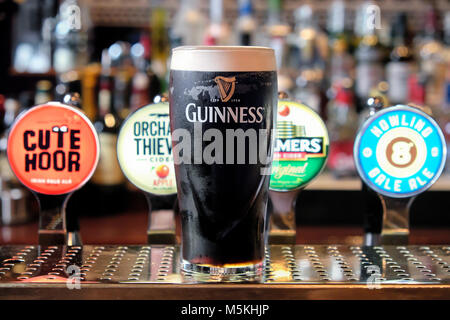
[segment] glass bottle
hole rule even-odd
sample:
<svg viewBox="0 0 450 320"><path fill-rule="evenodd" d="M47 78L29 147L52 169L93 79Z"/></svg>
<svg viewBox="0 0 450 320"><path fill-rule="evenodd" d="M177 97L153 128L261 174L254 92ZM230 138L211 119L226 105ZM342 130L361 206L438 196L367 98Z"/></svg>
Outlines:
<svg viewBox="0 0 450 320"><path fill-rule="evenodd" d="M238 0L239 10L239 16L236 22L236 34L237 38L236 44L246 46L255 45L256 39L256 35L257 23L253 15L253 8L251 0Z"/></svg>
<svg viewBox="0 0 450 320"><path fill-rule="evenodd" d="M373 3L371 1L367 1L360 6L355 22L355 31L360 39L355 52L356 63L355 74L355 88L357 111L360 112L364 107L372 89L376 88L378 84L384 80L384 69L385 51L379 40L377 32L379 12L372 10Z"/></svg>
<svg viewBox="0 0 450 320"><path fill-rule="evenodd" d="M322 91L322 81L324 77L325 61L327 53L327 40L319 30L311 6L306 3L295 10L294 15L296 20L295 33L291 39L296 49L293 55L294 60L292 64L298 71L296 79L296 88L293 95L295 99L301 101L323 116L322 109L323 98Z"/></svg>
<svg viewBox="0 0 450 320"><path fill-rule="evenodd" d="M328 163L328 167L333 175L337 178L356 175L356 172L353 157L353 147L354 141L358 127L358 115L355 108L354 99L352 88L352 80L348 78L335 85L335 89L336 95L334 99L330 101L327 107L327 127L329 131L330 143L330 150Z"/></svg>
<svg viewBox="0 0 450 320"><path fill-rule="evenodd" d="M228 24L224 19L224 7L223 0L210 0L210 19L206 34L204 41L204 45L229 45L231 42L231 32L230 28Z"/></svg>
<svg viewBox="0 0 450 320"><path fill-rule="evenodd" d="M102 68L99 80L98 109L98 113L95 120L94 125L99 137L101 151L98 165L90 181L91 185L96 196L93 202L94 210L100 214L114 213L124 209L124 202L122 198L125 193L125 178L120 168L117 158L116 146L117 142L117 136L121 123L121 118L117 113L115 108L112 90L113 90L113 78L111 74L111 60L107 49L102 51Z"/></svg>
<svg viewBox="0 0 450 320"><path fill-rule="evenodd" d="M264 29L265 29L265 40L263 44L274 49L277 66L277 74L278 90L285 92L290 96L293 96L293 90L295 86L295 70L289 65L290 47L287 41L288 36L291 30L290 26L282 17L282 0L268 0L268 19Z"/></svg>
<svg viewBox="0 0 450 320"><path fill-rule="evenodd" d="M173 26L170 33L172 45L172 47L183 45L202 45L205 36L206 24L206 18L200 10L200 4L199 0L182 0L179 9L175 15Z"/></svg>
<svg viewBox="0 0 450 320"><path fill-rule="evenodd" d="M403 104L407 103L408 95L408 80L412 71L412 51L407 42L408 37L407 26L407 18L406 13L403 12L398 14L393 22L391 32L391 44L392 48L390 54L390 59L386 67L386 78L389 85L388 95L389 99L392 104Z"/></svg>

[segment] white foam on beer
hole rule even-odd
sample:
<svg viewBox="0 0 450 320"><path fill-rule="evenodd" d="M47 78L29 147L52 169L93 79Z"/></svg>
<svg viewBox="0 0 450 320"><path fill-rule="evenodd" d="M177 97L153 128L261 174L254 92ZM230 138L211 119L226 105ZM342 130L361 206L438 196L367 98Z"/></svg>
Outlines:
<svg viewBox="0 0 450 320"><path fill-rule="evenodd" d="M240 46L183 46L172 49L171 70L198 71L223 72L230 71L244 72L247 71L276 71L276 63L273 49L264 47Z"/></svg>

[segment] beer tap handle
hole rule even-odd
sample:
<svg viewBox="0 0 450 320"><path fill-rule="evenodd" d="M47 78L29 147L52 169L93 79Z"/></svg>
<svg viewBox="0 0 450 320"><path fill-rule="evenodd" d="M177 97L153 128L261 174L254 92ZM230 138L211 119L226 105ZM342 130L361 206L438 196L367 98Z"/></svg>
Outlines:
<svg viewBox="0 0 450 320"><path fill-rule="evenodd" d="M148 243L172 245L176 244L176 227L173 203L177 190L171 150L171 143L169 115L169 105L165 96L156 96L154 104L143 106L132 113L128 117L123 123L118 135L117 148L118 162L125 176L136 186L143 191L148 203L149 211L147 234ZM156 140L162 143L158 151L147 152L135 142L144 142L148 144ZM150 123L156 123L159 129L149 132L148 128L141 127L142 124L148 125ZM156 210L155 200L163 204L162 208L170 208L166 210ZM159 154L156 158L154 152Z"/></svg>
<svg viewBox="0 0 450 320"><path fill-rule="evenodd" d="M66 245L71 246L77 246L82 245L82 241L81 236L78 229L75 231L68 231L67 234L66 241Z"/></svg>
<svg viewBox="0 0 450 320"><path fill-rule="evenodd" d="M78 217L75 212L66 211L67 236L66 240L67 238L66 244L70 246L77 246L82 245L82 241L80 233L80 228L79 221Z"/></svg>
<svg viewBox="0 0 450 320"><path fill-rule="evenodd" d="M381 235L383 215L383 209L380 200L379 196L374 192L362 181L362 188L361 192L364 203L364 245L369 246L376 246L381 244Z"/></svg>
<svg viewBox="0 0 450 320"><path fill-rule="evenodd" d="M383 223L381 235L381 243L384 245L407 245L409 236L409 214L411 205L416 197L398 198L393 198L381 195L379 195L383 208Z"/></svg>
<svg viewBox="0 0 450 320"><path fill-rule="evenodd" d="M366 205L364 215L364 245L369 246L381 245L381 234L383 213L379 199L376 193L372 191L361 178L362 186L362 193L365 204ZM378 96L368 97L366 102L366 106L368 110L367 117L373 116L377 112L381 110L385 107L383 98Z"/></svg>
<svg viewBox="0 0 450 320"><path fill-rule="evenodd" d="M47 246L48 245L62 245L66 244L67 236L66 215L65 210L67 202L71 194L49 195L39 193L35 193L40 207L39 224L39 229L38 233L39 237L39 245Z"/></svg>
<svg viewBox="0 0 450 320"><path fill-rule="evenodd" d="M172 245L176 244L176 230L175 217L174 210L152 210L152 201L150 193L145 192L145 196L148 204L149 210L149 216L147 234L147 239L149 244L167 244Z"/></svg>
<svg viewBox="0 0 450 320"><path fill-rule="evenodd" d="M295 203L299 190L294 190L289 192L283 192L269 191L269 195L273 208L270 220L269 243L274 244L296 244L296 232L295 209Z"/></svg>
<svg viewBox="0 0 450 320"><path fill-rule="evenodd" d="M374 112L363 124L355 140L354 153L356 167L364 185L363 190L369 188L378 194L381 201L383 215L382 219L375 212L374 203L372 198L368 204L366 222L373 224L364 231L375 231L375 235L380 224L382 220L380 242L384 245L408 245L409 229L409 214L410 208L416 196L425 191L438 179L443 170L447 153L445 139L443 134L435 120L426 113L415 107L404 105L397 105ZM366 234L365 245L375 245L377 239L370 239ZM374 101L371 105L368 101L368 106L378 106Z"/></svg>
<svg viewBox="0 0 450 320"><path fill-rule="evenodd" d="M298 194L316 177L320 174L326 163L329 147L328 133L325 124L318 114L304 104L293 101L286 100L287 95L280 91L279 95L277 121L276 125L277 133L275 144L269 195L273 208L271 215L271 226L269 232L269 243L276 244L296 244L296 224L295 205Z"/></svg>
<svg viewBox="0 0 450 320"><path fill-rule="evenodd" d="M39 218L39 245L76 245L81 244L78 233L78 223L73 223L74 216L68 223L66 217L66 205L72 193L82 187L89 179L97 166L100 151L99 142L94 126L80 109L73 107L79 99L78 95L74 94L67 97L71 105L58 103L53 101L33 107L16 119L8 137L8 160L14 173L20 181L34 193L38 201L40 209ZM24 136L34 138L33 142Z"/></svg>
<svg viewBox="0 0 450 320"><path fill-rule="evenodd" d="M82 245L82 243L78 218L78 216L74 215L68 215L66 213L67 231L66 244L70 246L78 245ZM82 109L81 103L81 98L79 93L75 92L71 92L66 94L63 98L63 102L68 105L81 109Z"/></svg>

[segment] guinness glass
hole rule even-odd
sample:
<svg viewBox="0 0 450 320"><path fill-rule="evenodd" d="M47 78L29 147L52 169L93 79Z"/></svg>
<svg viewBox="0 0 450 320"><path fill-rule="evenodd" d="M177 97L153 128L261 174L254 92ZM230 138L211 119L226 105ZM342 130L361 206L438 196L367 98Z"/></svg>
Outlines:
<svg viewBox="0 0 450 320"><path fill-rule="evenodd" d="M170 117L176 178L182 225L182 268L189 274L198 276L215 274L219 281L231 281L261 275L264 254L266 211L272 154L272 131L276 113L277 99L277 86L275 57L272 49L259 47L180 47L173 50L170 77Z"/></svg>

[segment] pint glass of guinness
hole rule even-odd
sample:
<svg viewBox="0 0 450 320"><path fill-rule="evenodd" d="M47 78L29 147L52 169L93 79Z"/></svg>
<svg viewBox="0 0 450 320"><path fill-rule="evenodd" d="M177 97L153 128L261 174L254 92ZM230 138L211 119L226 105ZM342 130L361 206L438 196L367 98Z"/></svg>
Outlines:
<svg viewBox="0 0 450 320"><path fill-rule="evenodd" d="M260 47L181 47L173 49L170 76L170 118L176 178L182 225L182 267L187 273L197 275L216 275L223 281L233 281L244 276L259 276L262 272L265 241L266 210L272 153L272 131L276 114L277 98L277 83L275 57L272 49Z"/></svg>

